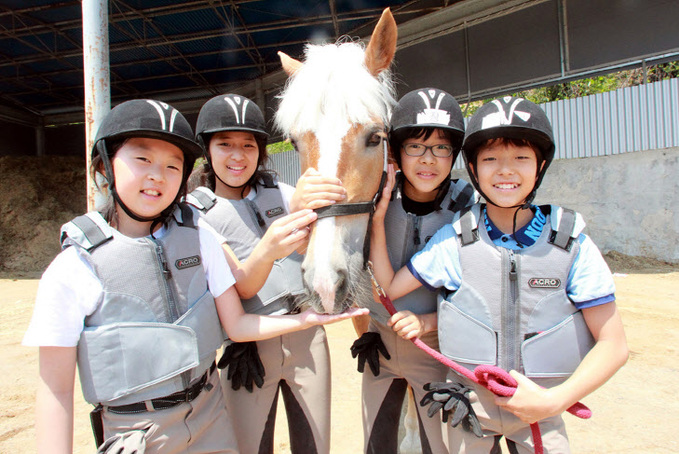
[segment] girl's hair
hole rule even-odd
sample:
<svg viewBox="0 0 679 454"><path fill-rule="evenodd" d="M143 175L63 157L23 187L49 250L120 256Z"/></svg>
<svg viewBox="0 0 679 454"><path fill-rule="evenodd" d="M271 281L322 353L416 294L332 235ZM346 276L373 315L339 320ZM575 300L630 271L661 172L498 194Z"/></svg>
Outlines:
<svg viewBox="0 0 679 454"><path fill-rule="evenodd" d="M188 183L188 193L201 186L206 187L212 191L215 191L216 185L216 178L214 170L207 158L203 163L194 169L189 178ZM267 169L268 159L266 148L268 140L265 136L253 133L256 142L258 147L258 160L256 170L241 191L241 196L248 187L252 186L266 174L271 175L276 175L275 171ZM212 138L212 134L208 135L206 134L204 138L205 142L205 153L209 154L210 143Z"/></svg>
<svg viewBox="0 0 679 454"><path fill-rule="evenodd" d="M118 223L118 218L115 200L110 189L110 182L107 181L105 186L107 196L103 206L98 210L109 224L116 226ZM158 219L153 224L166 223L169 219L176 206L182 199L186 195L188 178L183 178L181 186L173 203L160 214ZM104 170L104 163L100 153L97 153L92 159L90 165L90 175L98 190L102 190L97 177L97 173L106 179L106 174ZM112 166L113 159L120 148L124 145L128 138L122 139L112 139L106 140L104 144ZM184 176L192 170L188 168L186 153L184 153Z"/></svg>
<svg viewBox="0 0 679 454"><path fill-rule="evenodd" d="M400 168L401 166L401 151L403 143L408 139L416 139L418 138L424 141L428 140L434 133L434 131L439 131L439 136L447 139L455 149L459 149L461 142L461 138L456 138L451 131L440 128L424 127L420 128L415 127L411 128L404 128L391 134L389 140L392 156Z"/></svg>

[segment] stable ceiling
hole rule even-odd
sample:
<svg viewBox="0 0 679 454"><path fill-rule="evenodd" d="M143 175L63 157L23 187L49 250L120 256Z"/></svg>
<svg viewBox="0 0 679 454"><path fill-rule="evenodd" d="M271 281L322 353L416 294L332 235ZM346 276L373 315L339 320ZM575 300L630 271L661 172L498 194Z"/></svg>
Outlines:
<svg viewBox="0 0 679 454"><path fill-rule="evenodd" d="M370 34L383 9L390 6L398 24L431 13L457 2L434 0L407 0L393 1L367 0L291 1L287 0L175 1L109 0L109 22L110 74L112 106L125 99L144 97L156 98L171 102L205 100L224 91L240 91L249 95L254 81L280 71L277 50L299 57L306 42L333 42L342 35L364 38ZM60 0L0 1L0 105L17 119L30 125L32 116L44 117L42 124L68 123L82 119L84 98L81 2Z"/></svg>

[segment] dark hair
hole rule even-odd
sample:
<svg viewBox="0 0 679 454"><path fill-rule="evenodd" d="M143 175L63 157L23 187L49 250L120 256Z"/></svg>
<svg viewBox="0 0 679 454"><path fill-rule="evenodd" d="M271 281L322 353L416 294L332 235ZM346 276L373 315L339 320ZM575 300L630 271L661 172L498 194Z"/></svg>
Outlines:
<svg viewBox="0 0 679 454"><path fill-rule="evenodd" d="M257 167L255 171L248 181L243 187L241 196L247 187L252 186L266 174L271 175L276 175L275 171L266 168L269 157L266 149L268 141L266 137L260 134L252 133L258 146L258 156ZM189 178L188 183L188 192L191 192L198 187L202 186L214 191L216 187L216 178L214 169L206 158L204 163L194 169ZM213 133L203 135L205 155L209 155L209 148Z"/></svg>
<svg viewBox="0 0 679 454"><path fill-rule="evenodd" d="M432 127L413 127L411 128L403 128L391 134L389 140L392 156L400 168L401 166L401 150L403 143L408 139L420 138L424 141L428 140L434 133L434 131L438 130L440 135L451 143L455 150L459 150L463 138L454 136L450 130Z"/></svg>

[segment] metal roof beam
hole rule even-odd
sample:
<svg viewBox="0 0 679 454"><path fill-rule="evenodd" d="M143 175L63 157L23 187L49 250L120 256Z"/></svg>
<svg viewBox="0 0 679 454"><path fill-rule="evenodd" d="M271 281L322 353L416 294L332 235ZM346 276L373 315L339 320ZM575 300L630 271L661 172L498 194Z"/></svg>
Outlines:
<svg viewBox="0 0 679 454"><path fill-rule="evenodd" d="M249 31L246 23L238 10L238 7L233 0L230 2L232 15L236 17L245 31L244 33L247 44L243 43L235 29L233 24L226 12L222 15L218 9L213 6L215 13L221 20L225 27L229 32L238 42L240 47L257 66L260 73L261 74L266 72L266 65L265 60L262 56L257 47L251 33ZM222 11L224 8L222 5Z"/></svg>
<svg viewBox="0 0 679 454"><path fill-rule="evenodd" d="M209 86L209 83L185 56L170 43L168 38L165 35L153 22L150 18L144 16L145 23L149 23L153 29L168 46L179 56L178 58L184 62L189 69L188 71L174 64L169 60L166 60L171 66L180 71L192 81L202 86ZM152 49L146 46L145 40L139 38L130 33L124 28L119 25L121 24L115 24L116 28L136 42L138 46L146 47L150 51L156 53ZM129 9L134 9L120 0L116 0L115 3L120 4Z"/></svg>
<svg viewBox="0 0 679 454"><path fill-rule="evenodd" d="M294 18L262 23L249 28L234 28L234 33L255 33L293 28L304 26L314 26L330 24L334 24L332 15L321 15L306 19ZM191 33L172 35L171 39L166 37L166 40L159 38L149 40L144 46L154 46L207 39L222 36L225 32L221 29L204 31L199 34ZM336 19L337 23L359 20L373 19L383 10L372 8L337 14ZM439 7L408 10L401 13L397 12L393 15L406 14L418 14L431 13L440 9ZM111 45L111 52L125 51L137 47L129 43ZM16 59L21 63L29 63L41 60L31 56L26 58ZM80 54L72 52L66 52L58 55L63 58L73 57ZM13 31L11 37L25 36ZM0 62L0 66L7 66L5 63ZM9 32L0 30L0 34ZM32 36L37 33L28 33ZM46 34L51 30L45 30Z"/></svg>
<svg viewBox="0 0 679 454"><path fill-rule="evenodd" d="M160 16L185 13L195 11L203 10L207 8L205 0L198 0L194 1L184 2L178 5L168 5L157 7L146 8L139 10L122 11L109 16L110 23L134 19L144 19L139 15L138 11L142 11L147 15ZM34 12L56 9L63 7L74 6L81 7L81 1L75 2L66 2L12 10L0 11L0 17L16 14L28 14ZM48 32L42 24L28 25L18 28L12 30L20 36L30 36L41 33ZM81 29L83 23L79 20L65 20L52 23L53 26L65 30ZM254 2L262 0L233 0L237 4L242 4Z"/></svg>

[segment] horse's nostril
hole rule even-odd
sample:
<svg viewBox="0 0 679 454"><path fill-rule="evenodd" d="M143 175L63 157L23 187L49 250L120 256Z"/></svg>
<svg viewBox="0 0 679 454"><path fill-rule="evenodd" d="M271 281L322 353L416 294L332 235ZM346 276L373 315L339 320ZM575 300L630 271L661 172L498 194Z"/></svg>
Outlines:
<svg viewBox="0 0 679 454"><path fill-rule="evenodd" d="M348 293L349 289L349 282L346 270L338 270L337 273L338 276L336 286L335 301L340 303L344 301Z"/></svg>

